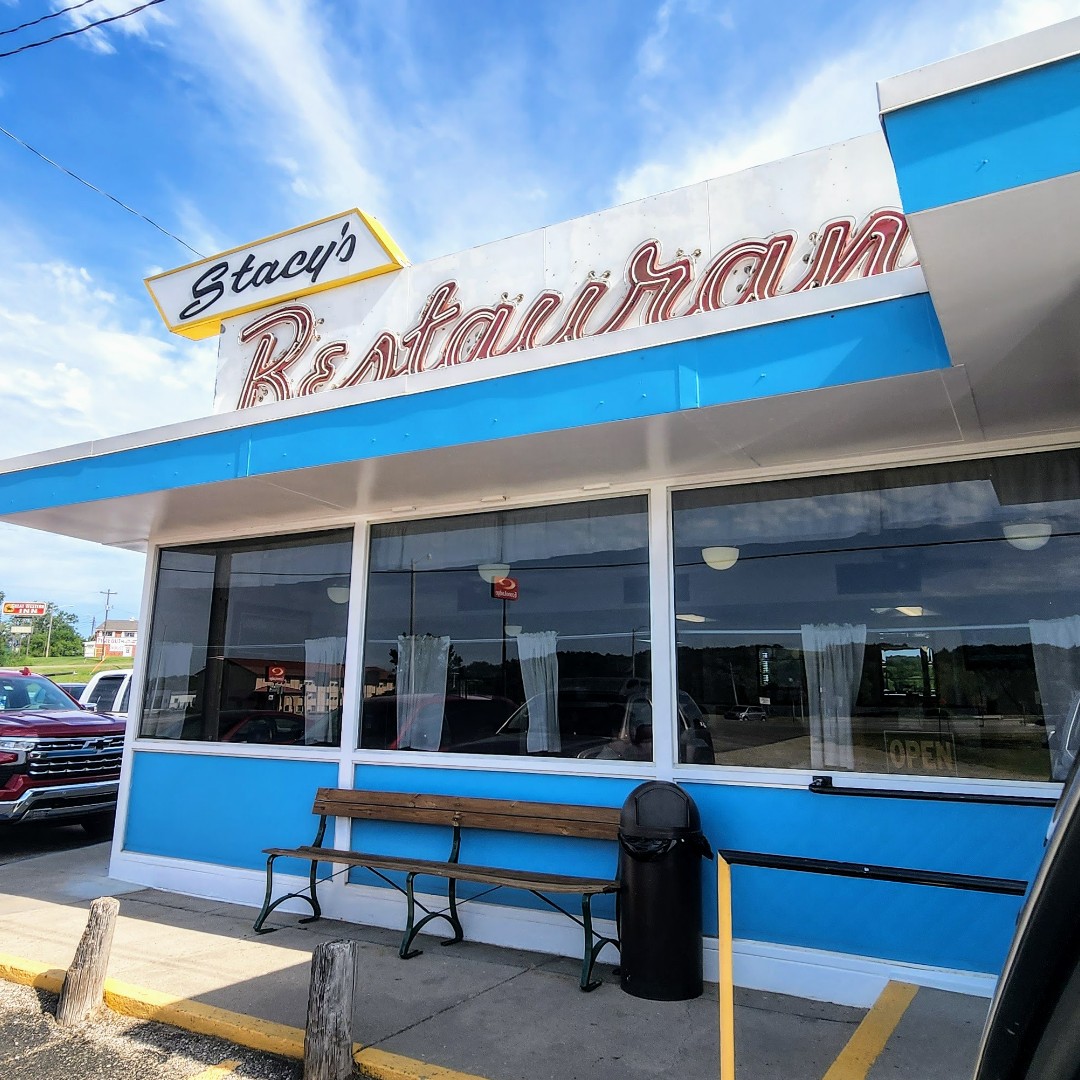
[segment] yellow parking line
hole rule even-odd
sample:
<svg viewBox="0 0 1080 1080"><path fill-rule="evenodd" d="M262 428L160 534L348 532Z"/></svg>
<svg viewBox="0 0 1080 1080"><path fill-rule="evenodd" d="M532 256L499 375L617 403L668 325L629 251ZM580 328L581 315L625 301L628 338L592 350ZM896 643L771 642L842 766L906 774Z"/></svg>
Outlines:
<svg viewBox="0 0 1080 1080"><path fill-rule="evenodd" d="M233 1073L240 1065L239 1061L231 1060L227 1060L210 1067L189 1078L189 1080L218 1080Z"/></svg>
<svg viewBox="0 0 1080 1080"><path fill-rule="evenodd" d="M841 1053L825 1075L824 1080L864 1080L871 1067L884 1049L889 1039L918 990L918 986L897 982L889 982L873 1006L864 1018Z"/></svg>

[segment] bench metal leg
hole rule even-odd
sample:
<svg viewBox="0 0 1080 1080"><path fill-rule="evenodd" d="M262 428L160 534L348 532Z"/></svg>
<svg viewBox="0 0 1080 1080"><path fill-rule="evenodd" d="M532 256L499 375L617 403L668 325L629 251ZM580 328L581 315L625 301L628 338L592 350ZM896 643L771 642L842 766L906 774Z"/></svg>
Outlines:
<svg viewBox="0 0 1080 1080"><path fill-rule="evenodd" d="M605 945L611 944L618 948L620 941L599 934L593 928L591 908L592 894L583 894L582 899L582 922L584 933L584 949L580 988L582 992L590 992L602 985L600 981L591 981L591 975L597 959Z"/></svg>
<svg viewBox="0 0 1080 1080"><path fill-rule="evenodd" d="M407 919L398 955L402 959L409 959L421 954L422 950L411 950L411 945L422 928L435 918L443 919L449 923L454 933L452 937L441 942L442 946L460 942L463 938L463 931L457 914L456 895L456 880L448 879L449 911L430 912L418 921L414 923L416 903L414 893L414 885L415 873L408 873L406 881Z"/></svg>
<svg viewBox="0 0 1080 1080"><path fill-rule="evenodd" d="M262 908L253 926L255 932L261 934L273 932L275 928L263 928L263 924L270 913L286 900L296 898L305 900L312 908L313 914L300 920L301 923L308 923L320 919L322 914L317 895L317 860L311 860L308 889L304 891L285 894L271 902L274 863L278 856L270 855L267 861L267 883Z"/></svg>

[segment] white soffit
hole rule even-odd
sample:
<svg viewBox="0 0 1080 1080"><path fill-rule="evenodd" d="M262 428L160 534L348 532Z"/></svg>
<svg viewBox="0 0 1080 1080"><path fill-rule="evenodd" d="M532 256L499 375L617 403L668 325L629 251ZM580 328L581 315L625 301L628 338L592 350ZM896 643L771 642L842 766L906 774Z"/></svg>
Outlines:
<svg viewBox="0 0 1080 1080"><path fill-rule="evenodd" d="M985 438L1001 440L1080 427L1080 247L1076 243L1075 222L1080 220L1080 175L1070 175L921 212L909 218L934 306L940 321L953 364L964 366Z"/></svg>

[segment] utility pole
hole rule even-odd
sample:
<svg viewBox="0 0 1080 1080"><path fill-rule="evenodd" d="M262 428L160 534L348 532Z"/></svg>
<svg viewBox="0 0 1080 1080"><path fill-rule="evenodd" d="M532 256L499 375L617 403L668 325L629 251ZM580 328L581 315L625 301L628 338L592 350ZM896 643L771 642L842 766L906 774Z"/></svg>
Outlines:
<svg viewBox="0 0 1080 1080"><path fill-rule="evenodd" d="M45 658L48 659L50 655L51 639L53 628L53 622L55 611L55 604L49 603L49 618L45 654Z"/></svg>
<svg viewBox="0 0 1080 1080"><path fill-rule="evenodd" d="M105 616L102 624L103 628L102 650L99 658L104 657L106 648L104 640L104 627L108 620L111 597L117 593L111 590L99 590L100 594L106 596L105 607Z"/></svg>

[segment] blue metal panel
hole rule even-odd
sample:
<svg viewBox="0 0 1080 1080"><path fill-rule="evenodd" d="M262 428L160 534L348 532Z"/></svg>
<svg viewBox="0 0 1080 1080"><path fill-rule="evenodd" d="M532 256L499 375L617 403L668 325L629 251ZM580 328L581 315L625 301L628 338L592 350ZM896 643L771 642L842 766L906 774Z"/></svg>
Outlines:
<svg viewBox="0 0 1080 1080"><path fill-rule="evenodd" d="M714 847L1032 880L1038 864L1050 811L1037 808L881 799L832 798L798 790L754 789L690 783L687 787L701 810L704 829ZM1004 960L1021 899L937 888L855 880L734 866L733 913L736 937L978 972L997 972ZM707 875L705 904L707 932L715 932L715 881Z"/></svg>
<svg viewBox="0 0 1080 1080"><path fill-rule="evenodd" d="M0 476L0 512L7 514L303 468L574 428L949 367L949 357L928 296L923 294L622 354L269 422Z"/></svg>
<svg viewBox="0 0 1080 1080"><path fill-rule="evenodd" d="M905 211L909 214L1080 171L1080 56L1071 58L888 113L883 118Z"/></svg>
<svg viewBox="0 0 1080 1080"><path fill-rule="evenodd" d="M129 802L124 848L129 851L251 869L265 867L263 848L311 843L319 820L310 813L317 787L337 785L337 765L333 762L310 762L136 751L132 761ZM307 864L286 859L278 864L284 873L307 874Z"/></svg>

